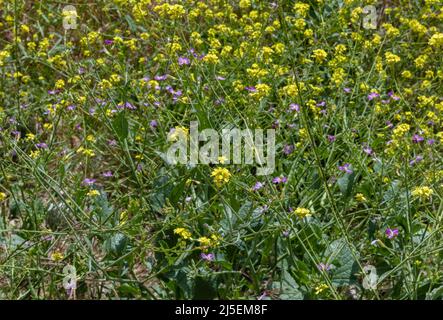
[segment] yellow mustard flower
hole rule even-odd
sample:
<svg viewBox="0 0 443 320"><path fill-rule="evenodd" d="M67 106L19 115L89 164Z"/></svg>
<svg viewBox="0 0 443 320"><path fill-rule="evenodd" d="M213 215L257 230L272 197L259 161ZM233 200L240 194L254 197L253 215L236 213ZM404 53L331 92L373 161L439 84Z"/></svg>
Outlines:
<svg viewBox="0 0 443 320"><path fill-rule="evenodd" d="M418 198L422 200L426 200L430 198L432 196L433 192L433 191L430 187L424 186L422 187L415 187L412 191L412 193L411 193L414 198Z"/></svg>
<svg viewBox="0 0 443 320"><path fill-rule="evenodd" d="M311 216L311 211L309 209L301 207L299 207L294 210L294 214L296 214L300 219Z"/></svg>
<svg viewBox="0 0 443 320"><path fill-rule="evenodd" d="M173 232L178 235L182 238L186 240L186 239L190 239L192 234L187 229L180 227L179 228L175 228Z"/></svg>
<svg viewBox="0 0 443 320"><path fill-rule="evenodd" d="M228 169L220 167L217 167L212 171L211 176L213 177L214 183L215 183L217 187L219 187L225 184L230 181L231 174Z"/></svg>

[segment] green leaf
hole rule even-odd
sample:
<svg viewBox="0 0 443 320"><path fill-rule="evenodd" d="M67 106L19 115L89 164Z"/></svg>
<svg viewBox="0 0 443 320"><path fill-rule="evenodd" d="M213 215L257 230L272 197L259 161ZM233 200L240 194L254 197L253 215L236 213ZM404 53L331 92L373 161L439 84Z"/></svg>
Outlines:
<svg viewBox="0 0 443 320"><path fill-rule="evenodd" d="M426 300L438 300L436 299L442 300L443 298L443 286L440 287L435 289L434 289L430 292L426 294Z"/></svg>
<svg viewBox="0 0 443 320"><path fill-rule="evenodd" d="M16 234L11 234L10 236L2 237L0 237L0 244L4 245L7 248L13 250L22 245L25 243L25 239L24 239Z"/></svg>
<svg viewBox="0 0 443 320"><path fill-rule="evenodd" d="M234 229L235 224L237 220L237 218L228 204L224 204L224 218L220 221L220 225L223 231L227 234L232 233Z"/></svg>
<svg viewBox="0 0 443 320"><path fill-rule="evenodd" d="M109 203L108 201L106 192L102 191L100 191L100 195L94 199L94 204L93 208L94 212L94 217L98 222L100 224L106 222L106 225L111 226L116 223L110 219L110 217L113 213L114 211L112 207Z"/></svg>
<svg viewBox="0 0 443 320"><path fill-rule="evenodd" d="M129 28L132 32L135 32L137 30L136 25L134 21L129 15L125 15L125 18L128 24Z"/></svg>
<svg viewBox="0 0 443 320"><path fill-rule="evenodd" d="M108 252L114 254L118 256L122 256L126 248L128 243L128 239L124 234L120 233L116 233L116 234L112 236L106 241L105 245Z"/></svg>
<svg viewBox="0 0 443 320"><path fill-rule="evenodd" d="M166 200L169 196L173 187L168 176L165 174L164 170L161 170L158 177L154 180L154 184L155 188L149 197L149 202L151 207L154 211L158 212L162 209L166 202Z"/></svg>
<svg viewBox="0 0 443 320"><path fill-rule="evenodd" d="M113 120L112 125L118 136L121 140L123 140L127 138L129 130L128 123L128 122L125 116L125 114L122 110L122 112L119 112L115 119Z"/></svg>
<svg viewBox="0 0 443 320"><path fill-rule="evenodd" d="M214 299L217 296L216 285L214 280L213 277L197 275L194 280L193 293L193 299L200 300Z"/></svg>
<svg viewBox="0 0 443 320"><path fill-rule="evenodd" d="M274 283L275 287L280 290L280 298L283 300L301 300L303 299L303 295L301 291L299 290L299 286L291 275L287 270L283 270L281 276L281 281L278 283Z"/></svg>
<svg viewBox="0 0 443 320"><path fill-rule="evenodd" d="M337 180L338 185L344 197L349 197L352 193L353 186L354 182L355 173L354 172L350 174L347 173L343 176Z"/></svg>
<svg viewBox="0 0 443 320"><path fill-rule="evenodd" d="M332 283L337 286L348 285L352 283L355 283L356 279L355 275L358 271L358 266L357 262L354 258L351 250L344 239L339 239L332 242L325 252L325 256L327 257L327 262L334 265L335 267L332 272Z"/></svg>
<svg viewBox="0 0 443 320"><path fill-rule="evenodd" d="M140 290L139 288L129 284L125 283L118 287L119 294L126 297L138 297L140 294Z"/></svg>
<svg viewBox="0 0 443 320"><path fill-rule="evenodd" d="M189 268L187 267L183 267L183 265L181 265L181 266L177 268L175 273L172 279L176 284L182 291L184 295L185 298L189 299L192 295L192 283L191 279L188 277L189 272Z"/></svg>

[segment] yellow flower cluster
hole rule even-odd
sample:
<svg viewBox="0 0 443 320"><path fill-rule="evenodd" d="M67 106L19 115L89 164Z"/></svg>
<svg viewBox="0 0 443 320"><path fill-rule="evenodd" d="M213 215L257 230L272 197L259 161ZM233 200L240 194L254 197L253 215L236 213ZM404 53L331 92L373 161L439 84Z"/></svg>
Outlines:
<svg viewBox="0 0 443 320"><path fill-rule="evenodd" d="M386 52L385 55L386 62L389 64L394 64L401 61L401 58L397 55L396 55L391 52Z"/></svg>
<svg viewBox="0 0 443 320"><path fill-rule="evenodd" d="M94 197L96 197L100 195L100 192L97 190L93 189L93 190L88 191L87 196Z"/></svg>
<svg viewBox="0 0 443 320"><path fill-rule="evenodd" d="M212 234L209 238L207 237L200 237L198 240L201 246L206 247L215 247L219 246L221 237L215 234Z"/></svg>
<svg viewBox="0 0 443 320"><path fill-rule="evenodd" d="M79 147L76 152L77 153L82 154L89 157L93 157L95 156L95 152L91 149L87 149L83 147Z"/></svg>
<svg viewBox="0 0 443 320"><path fill-rule="evenodd" d="M398 125L393 131L393 137L395 138L399 138L404 136L410 130L410 126L407 124L403 124L405 123Z"/></svg>
<svg viewBox="0 0 443 320"><path fill-rule="evenodd" d="M424 187L417 187L413 189L412 193L411 193L414 198L418 198L422 200L426 200L430 198L432 196L433 192L434 191L430 188L426 186L422 186Z"/></svg>
<svg viewBox="0 0 443 320"><path fill-rule="evenodd" d="M315 59L316 62L320 63L324 61L327 57L327 52L322 49L317 49L313 50L312 58Z"/></svg>
<svg viewBox="0 0 443 320"><path fill-rule="evenodd" d="M185 12L186 12L183 6L178 4L174 4L164 3L162 5L158 5L154 7L154 12L158 13L161 17L168 17L171 19L178 19L184 16Z"/></svg>
<svg viewBox="0 0 443 320"><path fill-rule="evenodd" d="M299 207L294 210L294 214L295 214L301 219L311 216L311 211L309 209L301 207Z"/></svg>
<svg viewBox="0 0 443 320"><path fill-rule="evenodd" d="M315 289L315 294L318 295L326 289L328 288L328 285L324 284L322 284L318 286Z"/></svg>
<svg viewBox="0 0 443 320"><path fill-rule="evenodd" d="M186 240L191 238L192 234L187 229L180 227L179 228L175 228L173 231L175 235L176 234L180 236L182 238Z"/></svg>
<svg viewBox="0 0 443 320"><path fill-rule="evenodd" d="M219 63L219 59L217 55L214 53L208 53L208 54L204 56L203 61L208 63L211 64L215 64Z"/></svg>
<svg viewBox="0 0 443 320"><path fill-rule="evenodd" d="M310 6L308 5L310 4L302 3L297 2L293 7L295 12L300 16L304 18L307 14L309 10Z"/></svg>
<svg viewBox="0 0 443 320"><path fill-rule="evenodd" d="M217 167L212 171L211 176L213 177L214 183L215 183L217 187L219 187L229 182L231 175L231 174L228 169L220 167Z"/></svg>
<svg viewBox="0 0 443 320"><path fill-rule="evenodd" d="M443 33L436 33L430 38L428 44L433 47L439 47L443 46Z"/></svg>
<svg viewBox="0 0 443 320"><path fill-rule="evenodd" d="M262 84L257 84L255 87L256 91L250 93L251 96L257 99L260 99L264 97L268 96L271 90L271 87L266 84L260 83Z"/></svg>
<svg viewBox="0 0 443 320"><path fill-rule="evenodd" d="M181 126L177 126L179 127L175 127L173 131L168 134L168 141L176 141L180 138L185 139L188 137L189 133L189 129Z"/></svg>
<svg viewBox="0 0 443 320"><path fill-rule="evenodd" d="M357 193L355 196L356 201L361 202L366 202L367 200L362 193Z"/></svg>
<svg viewBox="0 0 443 320"><path fill-rule="evenodd" d="M59 251L55 251L51 253L51 260L57 262L62 261L64 258L64 254Z"/></svg>

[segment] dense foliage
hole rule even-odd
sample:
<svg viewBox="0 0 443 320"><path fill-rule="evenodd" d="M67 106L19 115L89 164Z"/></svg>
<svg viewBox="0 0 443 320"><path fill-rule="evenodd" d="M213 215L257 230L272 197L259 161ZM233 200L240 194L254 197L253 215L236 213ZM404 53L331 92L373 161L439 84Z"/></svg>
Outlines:
<svg viewBox="0 0 443 320"><path fill-rule="evenodd" d="M358 1L346 0L260 1L256 0L160 1L149 0L73 1L74 11L55 1L0 0L0 299L115 299L198 299L439 299L443 297L442 251L443 205L443 120L443 2L439 0ZM198 121L199 129L251 128L276 129L276 170L269 176L258 176L256 164L228 164L222 157L217 164L201 165L170 164L164 156L171 145L171 133L187 135L191 121ZM376 29L366 24L370 4L376 8Z"/></svg>

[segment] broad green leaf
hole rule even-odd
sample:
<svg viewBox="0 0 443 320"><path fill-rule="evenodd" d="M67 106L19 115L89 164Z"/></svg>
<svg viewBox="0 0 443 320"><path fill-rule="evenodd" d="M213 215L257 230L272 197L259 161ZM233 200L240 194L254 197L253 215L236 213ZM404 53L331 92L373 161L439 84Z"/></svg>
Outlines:
<svg viewBox="0 0 443 320"><path fill-rule="evenodd" d="M128 243L128 239L127 238L124 234L120 233L116 233L107 240L105 244L108 252L113 254L117 256L119 256L123 255Z"/></svg>
<svg viewBox="0 0 443 320"><path fill-rule="evenodd" d="M280 282L274 284L275 287L280 290L280 298L283 300L301 300L303 299L303 295L301 291L299 290L299 286L291 275L287 270L283 270L281 275L281 279Z"/></svg>
<svg viewBox="0 0 443 320"><path fill-rule="evenodd" d="M347 244L344 239L339 239L332 242L326 250L325 255L328 264L332 264L336 267L332 271L332 283L337 286L348 285L355 282L356 278L355 274L359 271L357 262L354 258L351 250Z"/></svg>
<svg viewBox="0 0 443 320"><path fill-rule="evenodd" d="M349 197L352 193L353 186L354 182L355 173L354 172L350 174L347 173L343 176L337 180L338 185L344 197Z"/></svg>
<svg viewBox="0 0 443 320"><path fill-rule="evenodd" d="M120 139L123 140L127 138L129 130L128 123L127 118L126 120L125 112L121 111L123 112L119 112L115 118L112 123L113 127L117 134Z"/></svg>

